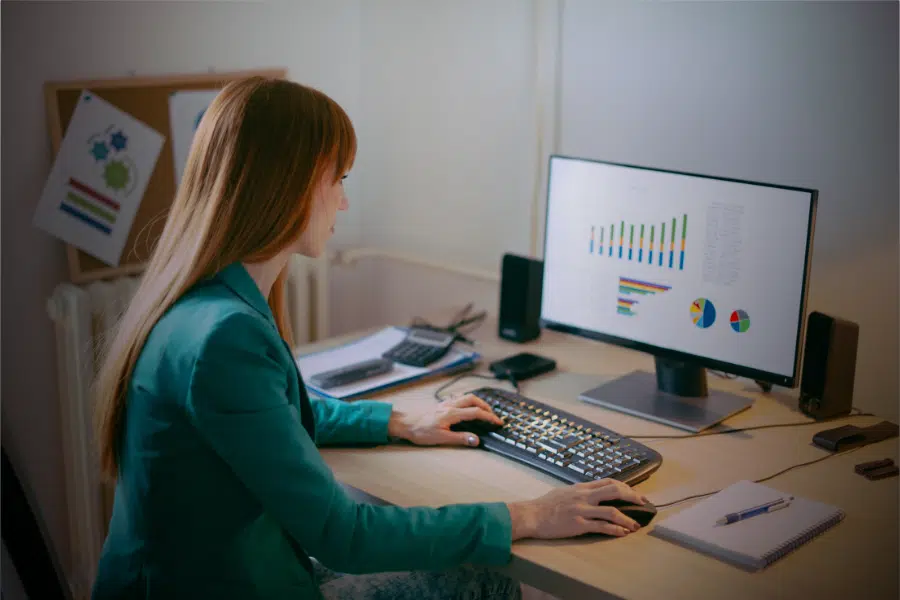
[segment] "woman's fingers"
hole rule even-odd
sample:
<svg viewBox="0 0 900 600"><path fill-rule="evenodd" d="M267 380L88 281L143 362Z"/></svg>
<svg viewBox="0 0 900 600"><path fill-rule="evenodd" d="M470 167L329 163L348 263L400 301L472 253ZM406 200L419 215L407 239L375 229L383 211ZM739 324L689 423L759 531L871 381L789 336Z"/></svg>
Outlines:
<svg viewBox="0 0 900 600"><path fill-rule="evenodd" d="M587 493L587 503L591 505L596 505L602 502L612 500L622 500L636 504L644 504L646 501L643 496L628 486L615 480L613 483L605 485L597 485Z"/></svg>
<svg viewBox="0 0 900 600"><path fill-rule="evenodd" d="M585 533L596 533L620 537L627 535L630 531L626 528L620 525L603 520L581 519L581 525Z"/></svg>
<svg viewBox="0 0 900 600"><path fill-rule="evenodd" d="M493 411L476 406L470 406L462 408L454 408L449 413L454 423L458 422L478 419L497 424L502 424L503 422Z"/></svg>
<svg viewBox="0 0 900 600"><path fill-rule="evenodd" d="M453 406L461 408L468 407L479 407L485 410L492 411L491 406L486 402L480 398L472 394L466 394L457 398L453 398L447 401L449 403Z"/></svg>
<svg viewBox="0 0 900 600"><path fill-rule="evenodd" d="M639 529L639 524L614 507L602 506L589 506L583 506L580 512L585 517L590 519L601 520L616 524L632 531Z"/></svg>

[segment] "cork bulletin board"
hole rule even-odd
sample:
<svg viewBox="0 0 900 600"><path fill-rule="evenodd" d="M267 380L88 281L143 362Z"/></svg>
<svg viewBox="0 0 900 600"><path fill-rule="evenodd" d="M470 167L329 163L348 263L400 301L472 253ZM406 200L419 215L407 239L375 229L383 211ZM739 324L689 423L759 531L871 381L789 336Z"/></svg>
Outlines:
<svg viewBox="0 0 900 600"><path fill-rule="evenodd" d="M44 88L49 130L54 158L58 152L67 127L83 90L88 90L117 108L130 114L165 137L162 147L130 230L118 266L112 266L67 243L68 266L71 281L76 284L141 273L161 233L176 190L176 180L169 114L169 96L175 92L191 90L217 90L232 80L254 75L281 78L286 76L286 69L275 68L266 70L145 77L128 77L113 79L47 82Z"/></svg>

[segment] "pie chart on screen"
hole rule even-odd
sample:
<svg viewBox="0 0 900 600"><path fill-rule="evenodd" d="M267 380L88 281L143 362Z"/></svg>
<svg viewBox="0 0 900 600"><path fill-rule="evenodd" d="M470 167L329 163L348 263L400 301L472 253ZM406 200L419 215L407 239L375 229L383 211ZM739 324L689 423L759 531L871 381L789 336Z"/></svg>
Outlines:
<svg viewBox="0 0 900 600"><path fill-rule="evenodd" d="M740 333L746 332L750 326L750 320L749 316L745 310L739 309L732 312L730 319L730 324L733 330Z"/></svg>
<svg viewBox="0 0 900 600"><path fill-rule="evenodd" d="M716 311L714 305L710 300L703 298L699 298L692 303L690 309L690 313L693 323L698 327L704 329L712 326L715 321L716 315Z"/></svg>

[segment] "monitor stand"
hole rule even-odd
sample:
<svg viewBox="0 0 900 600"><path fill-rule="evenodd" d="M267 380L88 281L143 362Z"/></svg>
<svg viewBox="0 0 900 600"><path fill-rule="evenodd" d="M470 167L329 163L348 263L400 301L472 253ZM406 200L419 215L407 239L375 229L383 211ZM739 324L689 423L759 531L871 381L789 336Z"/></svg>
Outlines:
<svg viewBox="0 0 900 600"><path fill-rule="evenodd" d="M656 374L643 371L636 371L584 392L579 396L580 400L689 431L698 432L717 424L733 415L750 407L754 401L750 398L707 388L706 370L693 364L667 360L655 356Z"/></svg>

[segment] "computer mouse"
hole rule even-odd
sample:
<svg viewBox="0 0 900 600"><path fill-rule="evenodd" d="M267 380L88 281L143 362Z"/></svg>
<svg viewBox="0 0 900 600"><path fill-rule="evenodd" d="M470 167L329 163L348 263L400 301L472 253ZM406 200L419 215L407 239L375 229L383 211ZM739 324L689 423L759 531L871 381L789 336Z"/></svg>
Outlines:
<svg viewBox="0 0 900 600"><path fill-rule="evenodd" d="M469 420L461 421L450 426L450 431L462 431L472 433L479 436L482 436L502 428L503 424L497 424L479 419L473 419Z"/></svg>
<svg viewBox="0 0 900 600"><path fill-rule="evenodd" d="M642 528L650 523L657 514L657 508L651 503L646 503L642 505L619 499L600 502L598 506L611 506L616 508L621 512L638 523Z"/></svg>

